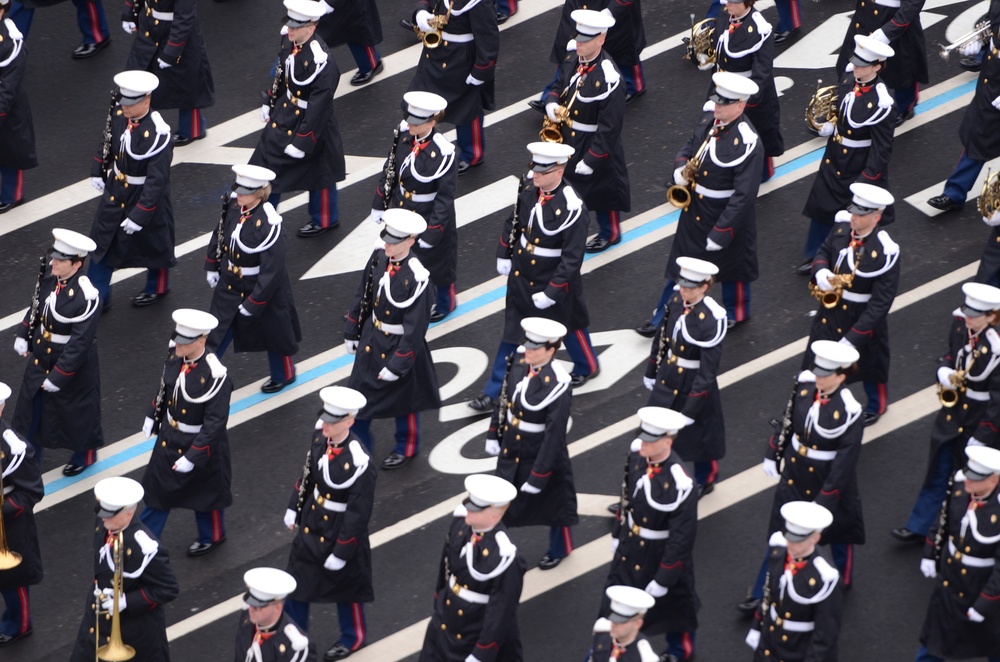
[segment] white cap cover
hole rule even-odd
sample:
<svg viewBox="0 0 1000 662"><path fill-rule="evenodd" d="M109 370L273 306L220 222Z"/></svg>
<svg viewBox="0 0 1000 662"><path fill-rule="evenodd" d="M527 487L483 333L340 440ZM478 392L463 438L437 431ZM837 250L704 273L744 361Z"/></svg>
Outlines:
<svg viewBox="0 0 1000 662"><path fill-rule="evenodd" d="M437 114L445 110L447 106L447 101L440 95L424 91L411 91L403 94L403 99L407 106L408 118L407 116L406 121L411 124L421 124L431 119Z"/></svg>
<svg viewBox="0 0 1000 662"><path fill-rule="evenodd" d="M967 459L967 464L965 470L966 476L975 480L981 480L1000 472L1000 450L995 449L987 446L967 446L965 452Z"/></svg>
<svg viewBox="0 0 1000 662"><path fill-rule="evenodd" d="M887 190L881 187L865 183L854 183L849 186L853 196L852 203L848 206L848 211L856 214L863 215L870 213L877 209L883 209L894 203L894 196Z"/></svg>
<svg viewBox="0 0 1000 662"><path fill-rule="evenodd" d="M521 324L523 330L528 341L537 346L548 344L557 344L565 337L568 331L566 326L554 320L537 317L530 317L522 319Z"/></svg>
<svg viewBox="0 0 1000 662"><path fill-rule="evenodd" d="M591 10L583 9L573 10L570 15L576 26L576 41L589 41L614 26L616 22L614 18L607 13Z"/></svg>
<svg viewBox="0 0 1000 662"><path fill-rule="evenodd" d="M970 282L963 284L962 290L965 295L964 303L960 310L961 315L968 317L977 317L995 310L1000 309L1000 289L981 283Z"/></svg>
<svg viewBox="0 0 1000 662"><path fill-rule="evenodd" d="M532 161L535 166L542 166L541 170L546 170L555 165L567 163L576 150L570 145L562 143L556 143L539 141L527 144L527 149L532 153Z"/></svg>
<svg viewBox="0 0 1000 662"><path fill-rule="evenodd" d="M97 249L96 243L89 237L80 233L71 230L60 228L54 228L52 232L54 240L53 245L54 252L59 257L63 259L68 259L74 257L84 257Z"/></svg>
<svg viewBox="0 0 1000 662"><path fill-rule="evenodd" d="M325 14L326 10L321 3L313 0L284 0L283 4L287 12L287 19L286 24L290 27L301 27L315 23Z"/></svg>
<svg viewBox="0 0 1000 662"><path fill-rule="evenodd" d="M398 243L410 237L415 237L423 233L427 228L427 223L420 214L410 210L399 208L390 208L384 212L383 219L385 227L380 236L391 243Z"/></svg>
<svg viewBox="0 0 1000 662"><path fill-rule="evenodd" d="M107 478L100 481L94 486L94 492L100 507L99 515L103 517L109 517L121 510L138 504L143 498L144 490L141 484L130 478L120 476Z"/></svg>
<svg viewBox="0 0 1000 662"><path fill-rule="evenodd" d="M801 501L794 501L784 504L780 509L780 513L785 521L786 537L793 539L804 539L813 533L821 531L830 526L833 521L833 515L829 510L822 506L813 502Z"/></svg>
<svg viewBox="0 0 1000 662"><path fill-rule="evenodd" d="M700 259L682 256L676 259L676 263L679 268L679 281L682 286L695 286L700 285L719 272L719 268L713 263Z"/></svg>
<svg viewBox="0 0 1000 662"><path fill-rule="evenodd" d="M209 313L193 309L176 309L172 315L176 332L175 341L181 344L186 344L185 341L190 342L207 334L215 328L219 323L217 318Z"/></svg>
<svg viewBox="0 0 1000 662"><path fill-rule="evenodd" d="M248 193L252 191L260 189L275 179L276 175L272 170L259 166L247 164L238 164L231 167L235 175L235 182L238 188L238 192Z"/></svg>
<svg viewBox="0 0 1000 662"><path fill-rule="evenodd" d="M712 79L716 89L712 97L718 103L744 101L748 99L759 91L759 86L752 80L731 72L720 71L713 74Z"/></svg>
<svg viewBox="0 0 1000 662"><path fill-rule="evenodd" d="M464 485L469 494L469 502L479 509L504 506L513 501L517 494L517 488L507 481L497 476L484 474L476 474L465 477Z"/></svg>
<svg viewBox="0 0 1000 662"><path fill-rule="evenodd" d="M814 362L816 367L828 373L832 373L838 369L845 369L859 360L860 356L858 350L846 344L829 340L818 340L809 345L814 354Z"/></svg>
<svg viewBox="0 0 1000 662"><path fill-rule="evenodd" d="M322 389L319 394L324 403L320 418L326 422L334 423L348 416L355 415L367 404L367 399L363 394L351 388L340 386L330 386Z"/></svg>
<svg viewBox="0 0 1000 662"><path fill-rule="evenodd" d="M894 49L878 40L866 35L854 35L855 44L854 53L849 61L857 66L869 66L877 62L883 61L895 55Z"/></svg>
<svg viewBox="0 0 1000 662"><path fill-rule="evenodd" d="M609 620L620 623L627 622L636 616L644 613L655 605L655 600L650 594L643 590L634 587L622 585L614 585L608 587L605 592L610 601L611 614L609 616Z"/></svg>
<svg viewBox="0 0 1000 662"><path fill-rule="evenodd" d="M139 70L128 70L114 76L114 81L119 90L121 104L127 106L136 104L158 87L159 81L156 75L147 71Z"/></svg>
<svg viewBox="0 0 1000 662"><path fill-rule="evenodd" d="M640 419L640 430L638 438L649 443L665 436L675 437L682 428L692 424L694 420L679 412L662 407L648 406L639 409L637 413Z"/></svg>
<svg viewBox="0 0 1000 662"><path fill-rule="evenodd" d="M269 567L258 567L248 570L244 575L244 583L247 588L247 592L244 596L244 600L249 606L262 607L276 600L282 600L296 590L297 582L294 577L285 571Z"/></svg>

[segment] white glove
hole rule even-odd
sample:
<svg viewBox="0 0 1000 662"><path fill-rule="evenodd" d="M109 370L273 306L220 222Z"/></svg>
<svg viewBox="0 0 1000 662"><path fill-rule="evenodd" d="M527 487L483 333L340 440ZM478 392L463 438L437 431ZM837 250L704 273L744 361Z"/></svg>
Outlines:
<svg viewBox="0 0 1000 662"><path fill-rule="evenodd" d="M970 607L967 612L967 616L969 620L973 622L980 623L984 622L985 617L982 615L972 607Z"/></svg>
<svg viewBox="0 0 1000 662"><path fill-rule="evenodd" d="M707 71L711 70L715 68L715 61L707 61L701 62L701 59L706 56L699 55L699 63L697 67L699 71Z"/></svg>
<svg viewBox="0 0 1000 662"><path fill-rule="evenodd" d="M548 118L549 119L554 122L557 121L556 111L559 105L558 103L554 102L549 102L545 104L545 112Z"/></svg>
<svg viewBox="0 0 1000 662"><path fill-rule="evenodd" d="M779 478L780 476L778 470L776 461L766 457L763 461L762 469L766 476L773 478Z"/></svg>
<svg viewBox="0 0 1000 662"><path fill-rule="evenodd" d="M371 208L370 218L378 225L382 224L383 220L384 210L381 209Z"/></svg>
<svg viewBox="0 0 1000 662"><path fill-rule="evenodd" d="M297 515L296 511L291 509L286 509L283 520L284 525L290 530L295 530L295 523Z"/></svg>
<svg viewBox="0 0 1000 662"><path fill-rule="evenodd" d="M952 389L953 387L950 381L950 376L956 372L956 370L948 367L939 367L937 371L937 379L940 385L948 389Z"/></svg>
<svg viewBox="0 0 1000 662"><path fill-rule="evenodd" d="M754 629L750 629L747 634L745 640L746 644L755 652L758 647L761 636L761 631Z"/></svg>
<svg viewBox="0 0 1000 662"><path fill-rule="evenodd" d="M485 81L480 80L469 74L465 81L467 85L475 86L479 86L483 85Z"/></svg>
<svg viewBox="0 0 1000 662"><path fill-rule="evenodd" d="M429 23L429 21L434 15L425 10L419 10L415 16L415 21L418 27L424 32L433 32L434 28Z"/></svg>
<svg viewBox="0 0 1000 662"><path fill-rule="evenodd" d="M830 284L829 279L835 275L828 269L824 268L818 271L815 275L815 280L818 288L824 292L829 292L835 290L834 286Z"/></svg>
<svg viewBox="0 0 1000 662"><path fill-rule="evenodd" d="M589 176L594 174L594 170L583 161L581 159L576 165L574 170L576 174L582 176Z"/></svg>
<svg viewBox="0 0 1000 662"><path fill-rule="evenodd" d="M668 588L658 584L654 579L647 584L644 590L654 598L660 598L668 594Z"/></svg>
<svg viewBox="0 0 1000 662"><path fill-rule="evenodd" d="M242 304L241 304L238 309L239 313L243 316L248 317L252 317L252 314L246 310Z"/></svg>
<svg viewBox="0 0 1000 662"><path fill-rule="evenodd" d="M832 122L824 122L819 128L818 132L821 137L828 137L833 135L835 131L835 124Z"/></svg>
<svg viewBox="0 0 1000 662"><path fill-rule="evenodd" d="M329 14L334 12L334 8L329 4L323 0L320 0L320 4L323 6L325 14Z"/></svg>
<svg viewBox="0 0 1000 662"><path fill-rule="evenodd" d="M604 8L604 9L600 11L600 13L610 18L614 18L613 17L612 13L609 8Z"/></svg>
<svg viewBox="0 0 1000 662"><path fill-rule="evenodd" d="M469 653L463 662L482 662L473 653Z"/></svg>
<svg viewBox="0 0 1000 662"><path fill-rule="evenodd" d="M643 384L646 389L652 391L654 388L656 381L654 378L647 377L643 376Z"/></svg>
<svg viewBox="0 0 1000 662"><path fill-rule="evenodd" d="M301 159L305 157L305 153L293 145L289 144L284 150L285 154L292 158Z"/></svg>
<svg viewBox="0 0 1000 662"><path fill-rule="evenodd" d="M153 419L148 416L144 418L144 422L141 431L144 438L148 438L152 436L152 430L154 422Z"/></svg>
<svg viewBox="0 0 1000 662"><path fill-rule="evenodd" d="M270 106L267 104L263 104L260 109L259 113L260 121L263 123L267 123L270 119Z"/></svg>
<svg viewBox="0 0 1000 662"><path fill-rule="evenodd" d="M849 73L854 71L854 64L850 62L848 62L848 63L845 67L845 73Z"/></svg>
<svg viewBox="0 0 1000 662"><path fill-rule="evenodd" d="M338 571L342 569L346 566L346 561L342 560L331 553L324 562L324 568L331 571Z"/></svg>
<svg viewBox="0 0 1000 662"><path fill-rule="evenodd" d="M1000 110L1000 96L996 97L991 103L992 106L996 109Z"/></svg>
<svg viewBox="0 0 1000 662"><path fill-rule="evenodd" d="M127 217L119 226L129 235L142 231L143 228L129 219Z"/></svg>
<svg viewBox="0 0 1000 662"><path fill-rule="evenodd" d="M540 489L531 485L527 481L520 486L520 491L525 493L532 494L537 494L542 493Z"/></svg>
<svg viewBox="0 0 1000 662"><path fill-rule="evenodd" d="M680 166L674 170L673 175L673 179L675 184L682 186L686 186L690 183L683 177L684 166Z"/></svg>
<svg viewBox="0 0 1000 662"><path fill-rule="evenodd" d="M166 69L172 66L174 66L170 63L166 62L163 60L159 58L157 58L157 63L160 69Z"/></svg>
<svg viewBox="0 0 1000 662"><path fill-rule="evenodd" d="M122 21L122 29L128 34L133 34L137 31L137 26L135 22L127 21Z"/></svg>
<svg viewBox="0 0 1000 662"><path fill-rule="evenodd" d="M576 51L577 47L577 43L575 39L569 39L566 45L566 50L569 51Z"/></svg>
<svg viewBox="0 0 1000 662"><path fill-rule="evenodd" d="M998 210L993 212L990 218L983 217L983 221L989 226L994 227L1000 225L1000 210Z"/></svg>
<svg viewBox="0 0 1000 662"><path fill-rule="evenodd" d="M851 348L854 348L854 346L845 336L838 341L839 344L842 344L847 346Z"/></svg>
<svg viewBox="0 0 1000 662"><path fill-rule="evenodd" d="M220 279L220 275L219 272L212 271L208 271L206 274L206 281L210 288L215 289Z"/></svg>
<svg viewBox="0 0 1000 662"><path fill-rule="evenodd" d="M419 247L426 250L434 248L433 246L422 239L418 239L418 243L417 241Z"/></svg>
<svg viewBox="0 0 1000 662"><path fill-rule="evenodd" d="M706 249L711 252L714 251L718 251L723 249L723 247L715 242L710 238L706 238Z"/></svg>
<svg viewBox="0 0 1000 662"><path fill-rule="evenodd" d="M347 339L349 340L345 340L345 346L348 353L352 355L356 354L357 350L359 346L359 340L351 340Z"/></svg>
<svg viewBox="0 0 1000 662"><path fill-rule="evenodd" d="M502 276L506 276L510 274L512 266L512 262L511 259L497 258L496 269L498 274Z"/></svg>
<svg viewBox="0 0 1000 662"><path fill-rule="evenodd" d="M556 301L550 298L543 292L538 292L531 296L535 307L541 310L547 309L556 303Z"/></svg>
<svg viewBox="0 0 1000 662"><path fill-rule="evenodd" d="M189 473L194 469L194 465L185 456L180 456L173 466L173 470L179 473Z"/></svg>
<svg viewBox="0 0 1000 662"><path fill-rule="evenodd" d="M936 565L934 559L922 559L920 563L920 571L925 577L931 579L936 578L937 574Z"/></svg>
<svg viewBox="0 0 1000 662"><path fill-rule="evenodd" d="M93 188L100 192L103 192L105 188L105 183L103 179L99 177L90 177L90 183Z"/></svg>
<svg viewBox="0 0 1000 662"><path fill-rule="evenodd" d="M973 437L971 437L967 442L967 446L985 446L985 444L977 439Z"/></svg>
<svg viewBox="0 0 1000 662"><path fill-rule="evenodd" d="M114 590L110 588L106 588L102 590L102 595L103 595L101 608L105 611L111 611L113 607L113 602ZM126 596L124 592L119 595L118 604L118 608L120 612L126 610Z"/></svg>
<svg viewBox="0 0 1000 662"><path fill-rule="evenodd" d="M383 381L392 382L399 380L399 376L392 372L387 367L383 367L380 371L378 375L378 379Z"/></svg>
<svg viewBox="0 0 1000 662"><path fill-rule="evenodd" d="M887 45L891 42L889 39L881 28L880 28L875 31L871 33L870 37Z"/></svg>
<svg viewBox="0 0 1000 662"><path fill-rule="evenodd" d="M55 393L61 390L61 389L53 384L49 379L45 379L41 386L41 388L47 392L51 393Z"/></svg>
<svg viewBox="0 0 1000 662"><path fill-rule="evenodd" d="M612 553L616 553L620 543L620 540L616 537L612 537L611 541L611 545Z"/></svg>
<svg viewBox="0 0 1000 662"><path fill-rule="evenodd" d="M976 39L967 43L960 48L958 50L961 55L968 57L976 55L982 49L984 45L983 41Z"/></svg>
<svg viewBox="0 0 1000 662"><path fill-rule="evenodd" d="M839 210L835 215L835 222L842 223L850 223L851 219L851 213L846 210Z"/></svg>
<svg viewBox="0 0 1000 662"><path fill-rule="evenodd" d="M27 354L29 348L27 340L23 338L16 338L14 342L14 351L18 353L19 355L24 356Z"/></svg>
<svg viewBox="0 0 1000 662"><path fill-rule="evenodd" d="M485 442L485 452L489 455L494 456L498 456L500 452L501 448L498 439L492 439L488 438Z"/></svg>

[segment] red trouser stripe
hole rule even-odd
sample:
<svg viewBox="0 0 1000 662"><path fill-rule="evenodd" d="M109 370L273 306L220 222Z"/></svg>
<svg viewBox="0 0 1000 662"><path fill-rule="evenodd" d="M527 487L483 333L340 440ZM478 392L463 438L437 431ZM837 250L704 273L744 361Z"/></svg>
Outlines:
<svg viewBox="0 0 1000 662"><path fill-rule="evenodd" d="M370 68L374 69L378 63L377 59L376 59L374 46L370 45L365 45L365 51L370 63Z"/></svg>
<svg viewBox="0 0 1000 662"><path fill-rule="evenodd" d="M587 336L583 330L575 330L575 334L584 354L592 373L598 369L598 363L593 351L592 347Z"/></svg>
<svg viewBox="0 0 1000 662"><path fill-rule="evenodd" d="M320 190L320 227L327 228L330 226L329 201L329 190L326 188Z"/></svg>
<svg viewBox="0 0 1000 662"><path fill-rule="evenodd" d="M633 66L633 75L636 91L636 92L640 92L644 90L645 86L643 72L642 68L641 63L638 63Z"/></svg>
<svg viewBox="0 0 1000 662"><path fill-rule="evenodd" d="M789 5L791 12L792 24L795 29L799 28L801 25L800 9L799 4L799 0L789 0Z"/></svg>
<svg viewBox="0 0 1000 662"><path fill-rule="evenodd" d="M92 1L86 4L93 40L94 38L95 43L100 43L104 41L100 28L100 23L97 14L96 3Z"/></svg>
<svg viewBox="0 0 1000 662"><path fill-rule="evenodd" d="M565 525L562 529L562 533L565 550L567 556L572 552L574 548L571 527Z"/></svg>
<svg viewBox="0 0 1000 662"><path fill-rule="evenodd" d="M710 463L710 469L709 474L706 479L706 484L714 484L717 480L719 473L719 464L717 460L711 460Z"/></svg>
<svg viewBox="0 0 1000 662"><path fill-rule="evenodd" d="M362 605L359 603L351 603L351 608L356 635L356 640L351 649L353 652L359 649L364 645L365 639L365 624L362 609Z"/></svg>
<svg viewBox="0 0 1000 662"><path fill-rule="evenodd" d="M21 621L18 634L22 634L26 632L30 629L30 609L28 587L18 587L17 590L18 597L21 604Z"/></svg>
<svg viewBox="0 0 1000 662"><path fill-rule="evenodd" d="M608 214L609 223L611 230L610 242L617 241L620 237L620 215L618 211L609 211Z"/></svg>
<svg viewBox="0 0 1000 662"><path fill-rule="evenodd" d="M884 414L887 408L887 383L877 383L878 405L878 415Z"/></svg>
<svg viewBox="0 0 1000 662"><path fill-rule="evenodd" d="M684 659L686 660L692 656L694 651L694 648L690 633L685 631L682 636L681 642L684 653Z"/></svg>
<svg viewBox="0 0 1000 662"><path fill-rule="evenodd" d="M15 187L14 202L18 202L22 200L24 192L24 170L18 170L17 175Z"/></svg>
<svg viewBox="0 0 1000 662"><path fill-rule="evenodd" d="M295 375L295 369L293 360L291 356L283 356L283 362L285 377L286 382L291 380Z"/></svg>
<svg viewBox="0 0 1000 662"><path fill-rule="evenodd" d="M845 587L852 585L853 573L853 544L846 544L846 559L844 575L842 582Z"/></svg>
<svg viewBox="0 0 1000 662"><path fill-rule="evenodd" d="M456 295L456 284L452 283L449 287L450 310L454 310L457 304Z"/></svg>
<svg viewBox="0 0 1000 662"><path fill-rule="evenodd" d="M476 117L470 125L472 136L472 141L473 159L470 165L474 165L478 163L483 159L482 126L482 117Z"/></svg>
<svg viewBox="0 0 1000 662"><path fill-rule="evenodd" d="M211 513L212 535L213 543L221 540L222 536L221 511L217 510L213 510Z"/></svg>
<svg viewBox="0 0 1000 662"><path fill-rule="evenodd" d="M412 457L416 455L417 437L418 432L417 425L417 417L415 413L407 414L407 437L405 447L405 457Z"/></svg>
<svg viewBox="0 0 1000 662"><path fill-rule="evenodd" d="M742 280L735 283L735 294L736 298L735 305L735 319L738 323L744 321L746 317L745 308L745 284Z"/></svg>

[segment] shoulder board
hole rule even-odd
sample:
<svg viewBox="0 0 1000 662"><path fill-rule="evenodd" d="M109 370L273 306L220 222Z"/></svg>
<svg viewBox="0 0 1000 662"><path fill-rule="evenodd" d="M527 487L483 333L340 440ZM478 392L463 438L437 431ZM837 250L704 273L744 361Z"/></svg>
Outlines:
<svg viewBox="0 0 1000 662"><path fill-rule="evenodd" d="M80 286L86 300L91 301L96 300L100 293L85 274L78 279Z"/></svg>
<svg viewBox="0 0 1000 662"><path fill-rule="evenodd" d="M840 575L839 571L834 567L824 558L818 555L814 560L813 563L823 580L831 582L839 579Z"/></svg>
<svg viewBox="0 0 1000 662"><path fill-rule="evenodd" d="M659 655L654 651L648 639L642 639L637 643L636 648L640 656L640 662L658 662L660 659Z"/></svg>
<svg viewBox="0 0 1000 662"><path fill-rule="evenodd" d="M329 55L318 41L314 40L310 44L310 48L317 65L323 65L328 59Z"/></svg>
<svg viewBox="0 0 1000 662"><path fill-rule="evenodd" d="M410 257L407 263L412 271L417 282L426 282L429 278L429 272L422 264L417 257L414 255Z"/></svg>
<svg viewBox="0 0 1000 662"><path fill-rule="evenodd" d="M763 38L767 38L772 30L772 26L762 14L758 11L751 12L751 16L759 31Z"/></svg>
<svg viewBox="0 0 1000 662"><path fill-rule="evenodd" d="M964 483L966 480L963 470L959 470L955 473L954 480L955 483Z"/></svg>
<svg viewBox="0 0 1000 662"><path fill-rule="evenodd" d="M890 238L889 234L884 230L880 230L877 236L881 243L884 251L887 256L898 254L900 250L899 245Z"/></svg>
<svg viewBox="0 0 1000 662"><path fill-rule="evenodd" d="M609 85L614 85L618 83L621 77L621 75L611 59L605 58L601 64L605 79Z"/></svg>
<svg viewBox="0 0 1000 662"><path fill-rule="evenodd" d="M348 444L348 450L350 451L353 463L357 467L366 466L370 460L370 457L358 440L355 439L351 439Z"/></svg>
<svg viewBox="0 0 1000 662"><path fill-rule="evenodd" d="M702 110L704 112L714 112L715 108L715 102L711 100L707 100L704 104Z"/></svg>
<svg viewBox="0 0 1000 662"><path fill-rule="evenodd" d="M876 91L879 99L878 106L883 109L893 106L894 102L894 98L888 91L884 83L881 81L876 84Z"/></svg>
<svg viewBox="0 0 1000 662"><path fill-rule="evenodd" d="M552 368L558 383L563 384L571 381L571 377L562 364L557 362L552 362Z"/></svg>
<svg viewBox="0 0 1000 662"><path fill-rule="evenodd" d="M435 144L441 151L443 155L452 155L455 151L455 145L445 138L443 134L439 133L435 133L432 138Z"/></svg>
<svg viewBox="0 0 1000 662"><path fill-rule="evenodd" d="M4 22L10 36L14 41L23 39L23 34L19 30L14 22L9 18L5 18Z"/></svg>
<svg viewBox="0 0 1000 662"><path fill-rule="evenodd" d="M227 370L214 353L209 353L206 355L206 359L211 371L212 377L216 379L223 379L227 374Z"/></svg>
<svg viewBox="0 0 1000 662"><path fill-rule="evenodd" d="M292 648L297 651L305 650L308 646L309 642L308 638L300 632L294 624L290 623L284 628L284 634L288 639Z"/></svg>
<svg viewBox="0 0 1000 662"><path fill-rule="evenodd" d="M716 320L726 319L727 315L725 308L716 302L713 298L706 296L702 300L709 309Z"/></svg>
<svg viewBox="0 0 1000 662"><path fill-rule="evenodd" d="M519 345L516 351L519 354L524 354L526 350L526 349L523 345Z"/></svg>
<svg viewBox="0 0 1000 662"><path fill-rule="evenodd" d="M563 187L563 195L566 201L567 210L577 210L581 208L583 204L582 200L571 186L567 185Z"/></svg>
<svg viewBox="0 0 1000 662"><path fill-rule="evenodd" d="M398 128L400 133L408 132L409 127L408 123L404 120L401 120L401 121Z"/></svg>
<svg viewBox="0 0 1000 662"><path fill-rule="evenodd" d="M172 133L171 127L167 124L158 111L153 111L151 114L151 118L158 134L163 135Z"/></svg>
<svg viewBox="0 0 1000 662"><path fill-rule="evenodd" d="M280 30L279 33L281 37L287 36L288 32L288 27L287 25L283 25Z"/></svg>
<svg viewBox="0 0 1000 662"><path fill-rule="evenodd" d="M507 557L515 555L517 551L517 547L510 539L505 531L498 531L495 536L501 556Z"/></svg>
<svg viewBox="0 0 1000 662"><path fill-rule="evenodd" d="M315 430L321 430L324 422L322 419L317 419L317 421L315 425Z"/></svg>
<svg viewBox="0 0 1000 662"><path fill-rule="evenodd" d="M808 370L803 370L799 375L797 379L799 383L814 383L816 378L812 372Z"/></svg>
<svg viewBox="0 0 1000 662"><path fill-rule="evenodd" d="M853 414L861 410L861 406L851 391L844 387L841 391L841 396L848 414Z"/></svg>
<svg viewBox="0 0 1000 662"><path fill-rule="evenodd" d="M783 535L781 531L775 531L771 536L768 543L769 547L787 547L787 541Z"/></svg>
<svg viewBox="0 0 1000 662"><path fill-rule="evenodd" d="M630 444L630 452L634 453L638 453L641 447L642 442L640 438L635 438Z"/></svg>
<svg viewBox="0 0 1000 662"><path fill-rule="evenodd" d="M741 121L738 125L738 129L744 142L751 146L758 140L758 136L747 122Z"/></svg>
<svg viewBox="0 0 1000 662"><path fill-rule="evenodd" d="M278 225L282 223L282 217L276 210L272 204L268 202L264 202L263 209L268 219L269 224L273 226Z"/></svg>
<svg viewBox="0 0 1000 662"><path fill-rule="evenodd" d="M986 337L989 342L991 349L996 353L1000 353L1000 335L995 328L991 327L986 330Z"/></svg>
<svg viewBox="0 0 1000 662"><path fill-rule="evenodd" d="M453 512L454 517L464 518L468 512L466 506L461 504L457 506Z"/></svg>
<svg viewBox="0 0 1000 662"><path fill-rule="evenodd" d="M671 466L670 471L676 486L680 490L688 489L693 485L693 481L687 474L682 465L676 463Z"/></svg>
<svg viewBox="0 0 1000 662"><path fill-rule="evenodd" d="M593 633L606 633L610 632L611 624L610 620L604 617L600 617L595 623L593 627Z"/></svg>
<svg viewBox="0 0 1000 662"><path fill-rule="evenodd" d="M159 543L148 535L146 532L140 529L134 533L134 538L144 555L149 555L154 554L158 551Z"/></svg>

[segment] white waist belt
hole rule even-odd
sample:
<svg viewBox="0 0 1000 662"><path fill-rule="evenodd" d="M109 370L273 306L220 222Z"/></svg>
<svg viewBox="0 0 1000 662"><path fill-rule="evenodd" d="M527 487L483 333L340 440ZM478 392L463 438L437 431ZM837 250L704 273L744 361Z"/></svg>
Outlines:
<svg viewBox="0 0 1000 662"><path fill-rule="evenodd" d="M632 532L644 539L655 540L663 540L669 538L670 533L669 530L653 530L639 526L635 524L631 512L628 515L628 523Z"/></svg>
<svg viewBox="0 0 1000 662"><path fill-rule="evenodd" d="M174 419L168 410L167 417L169 425L182 432L190 434L196 434L200 432L202 428L202 425L192 425L179 422Z"/></svg>
<svg viewBox="0 0 1000 662"><path fill-rule="evenodd" d="M286 89L286 95L289 100L296 106L300 108L304 109L308 107L308 101L295 97L294 98L290 91Z"/></svg>
<svg viewBox="0 0 1000 662"><path fill-rule="evenodd" d="M988 402L990 398L989 392L983 392L967 389L964 394L968 399L984 402Z"/></svg>
<svg viewBox="0 0 1000 662"><path fill-rule="evenodd" d="M825 451L810 448L800 443L797 435L793 435L792 440L792 446L796 453L816 460L827 461L833 461L836 457L836 451Z"/></svg>
<svg viewBox="0 0 1000 662"><path fill-rule="evenodd" d="M449 574L448 583L449 587L452 593L469 603L482 604L487 604L490 600L490 596L486 594L478 592L459 586L454 576Z"/></svg>
<svg viewBox="0 0 1000 662"><path fill-rule="evenodd" d="M60 334L56 334L43 330L42 337L47 341L54 344L64 344L68 343L71 338L71 335Z"/></svg>
<svg viewBox="0 0 1000 662"><path fill-rule="evenodd" d="M163 21L174 21L174 12L161 12L154 10L150 10L150 15L154 18Z"/></svg>
<svg viewBox="0 0 1000 662"><path fill-rule="evenodd" d="M520 237L520 241L521 245L527 252L538 256L556 258L561 257L562 253L562 249L555 249L540 247L528 242L523 233Z"/></svg>
<svg viewBox="0 0 1000 662"><path fill-rule="evenodd" d="M700 366L700 360L695 360L685 359L674 355L671 353L668 362L672 362L681 367L689 369L698 369Z"/></svg>
<svg viewBox="0 0 1000 662"><path fill-rule="evenodd" d="M871 298L871 294L864 294L851 292L851 291L844 290L840 293L842 299L856 303L865 303L869 302Z"/></svg>
<svg viewBox="0 0 1000 662"><path fill-rule="evenodd" d="M143 185L146 180L145 176L140 177L136 176L129 176L122 173L119 170L116 163L114 163L113 168L117 179L126 181L128 183L134 185Z"/></svg>
<svg viewBox="0 0 1000 662"><path fill-rule="evenodd" d="M570 128L577 131L595 133L599 127L595 124L589 124L573 121L567 124Z"/></svg>
<svg viewBox="0 0 1000 662"><path fill-rule="evenodd" d="M474 35L470 33L455 34L450 32L442 31L441 36L442 40L454 43L466 43L474 41Z"/></svg>
<svg viewBox="0 0 1000 662"><path fill-rule="evenodd" d="M959 560L962 564L971 567L978 567L982 568L995 566L996 560L992 559L976 557L972 557L962 553ZM959 553L952 540L949 539L949 554L954 557Z"/></svg>
<svg viewBox="0 0 1000 662"><path fill-rule="evenodd" d="M854 140L842 137L843 136L838 135L838 143L849 148L859 148L870 147L872 143L871 139L859 140Z"/></svg>
<svg viewBox="0 0 1000 662"><path fill-rule="evenodd" d="M404 328L402 324L393 324L381 322L378 318L373 316L373 323L375 328L388 334L400 336L404 334Z"/></svg>
<svg viewBox="0 0 1000 662"><path fill-rule="evenodd" d="M781 623L780 627L787 631L800 632L812 632L815 628L815 623L811 622L793 621L785 619L781 619ZM779 616L773 603L770 607L770 615L774 623L777 624Z"/></svg>
<svg viewBox="0 0 1000 662"><path fill-rule="evenodd" d="M12 493L15 488L13 485L5 485L3 489L3 493L5 496L10 494L11 493Z"/></svg>
<svg viewBox="0 0 1000 662"><path fill-rule="evenodd" d="M716 199L722 199L730 197L735 193L735 189L727 190L718 190L710 189L696 183L694 188L696 192L706 197Z"/></svg>
<svg viewBox="0 0 1000 662"><path fill-rule="evenodd" d="M316 503L328 511L339 512L346 512L347 507L346 503L330 500L322 496L317 487L314 487L313 496Z"/></svg>
<svg viewBox="0 0 1000 662"><path fill-rule="evenodd" d="M260 266L248 267L241 267L230 263L228 270L234 273L238 276L251 276L258 275L260 271Z"/></svg>
<svg viewBox="0 0 1000 662"><path fill-rule="evenodd" d="M747 78L751 78L752 74L752 70L742 71L736 71L724 70L720 68L719 71L723 71L741 76Z"/></svg>
<svg viewBox="0 0 1000 662"><path fill-rule="evenodd" d="M509 409L507 412L507 422L522 431L529 433L541 433L545 431L545 424L527 422L515 419Z"/></svg>
<svg viewBox="0 0 1000 662"><path fill-rule="evenodd" d="M401 183L399 186L399 190L405 199L414 201L415 202L431 202L436 198L437 192L425 193L420 194L407 191Z"/></svg>
<svg viewBox="0 0 1000 662"><path fill-rule="evenodd" d="M882 6L898 8L901 5L900 0L875 0L875 3Z"/></svg>

